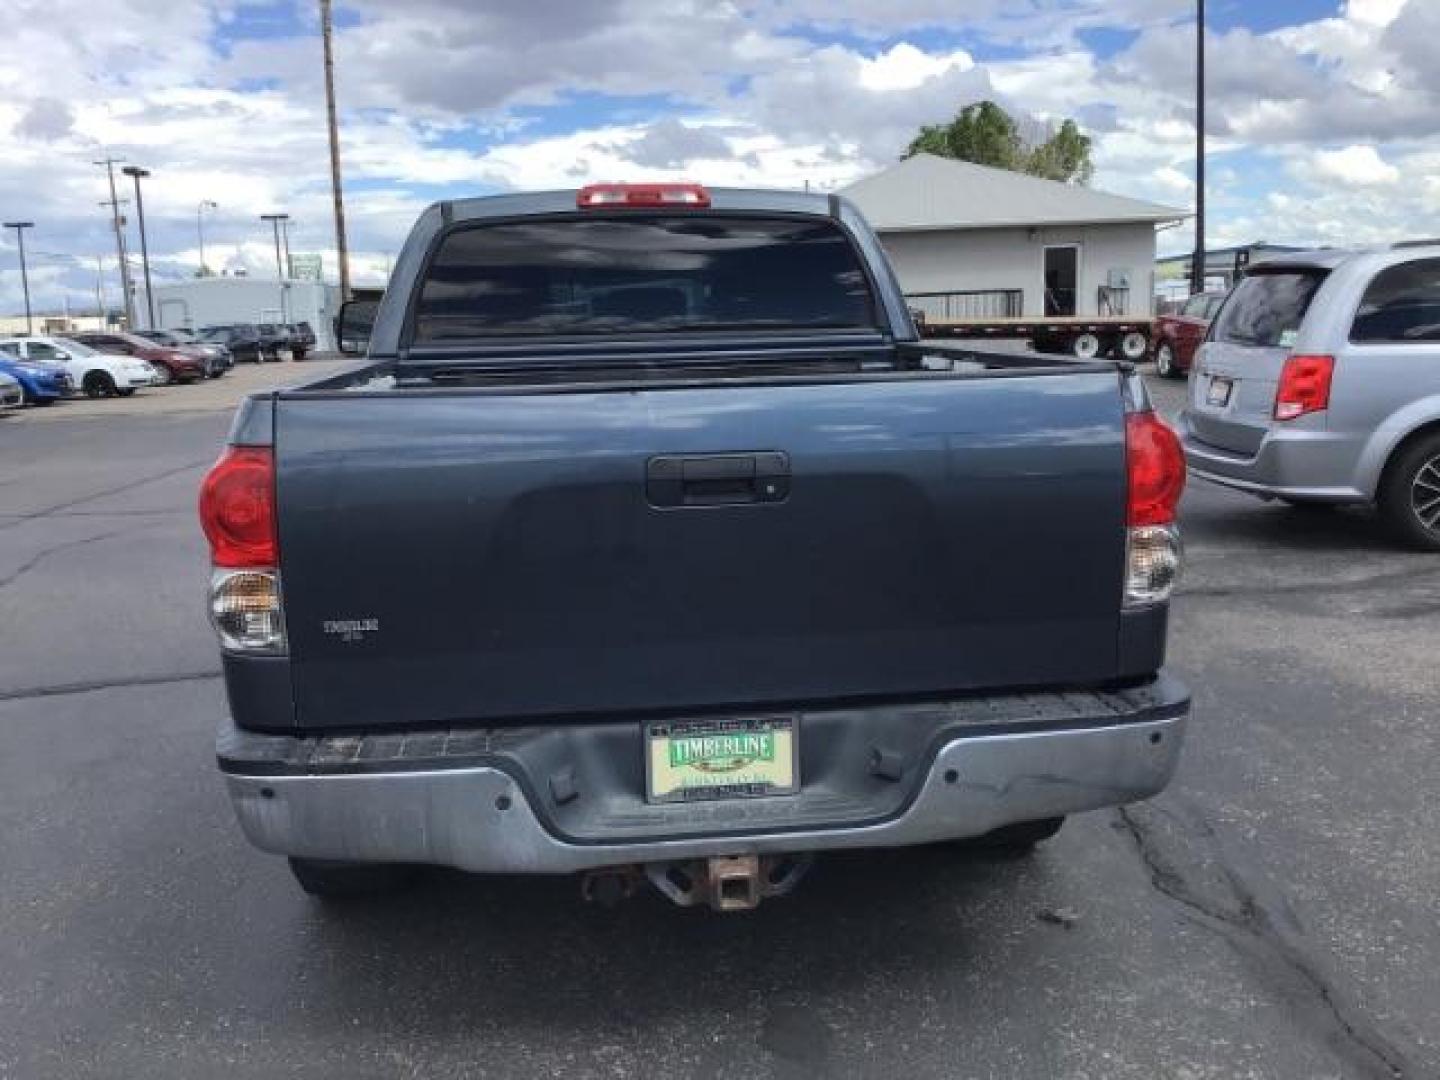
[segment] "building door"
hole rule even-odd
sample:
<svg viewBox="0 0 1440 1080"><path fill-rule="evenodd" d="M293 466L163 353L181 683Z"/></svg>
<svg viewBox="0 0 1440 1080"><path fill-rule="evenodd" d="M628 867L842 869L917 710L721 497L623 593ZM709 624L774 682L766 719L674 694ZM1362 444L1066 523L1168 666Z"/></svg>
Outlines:
<svg viewBox="0 0 1440 1080"><path fill-rule="evenodd" d="M1079 248L1075 245L1045 247L1043 255L1044 261L1044 316L1049 317L1074 317L1077 313L1078 265Z"/></svg>

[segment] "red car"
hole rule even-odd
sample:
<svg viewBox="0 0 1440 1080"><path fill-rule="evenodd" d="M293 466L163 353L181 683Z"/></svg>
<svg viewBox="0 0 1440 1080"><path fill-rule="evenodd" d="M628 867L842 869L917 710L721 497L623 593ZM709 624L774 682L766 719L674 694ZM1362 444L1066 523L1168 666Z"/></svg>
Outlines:
<svg viewBox="0 0 1440 1080"><path fill-rule="evenodd" d="M206 378L205 361L178 349L158 344L131 333L117 331L72 333L68 337L105 353L135 356L148 362L159 372L163 383L194 382Z"/></svg>
<svg viewBox="0 0 1440 1080"><path fill-rule="evenodd" d="M1196 351L1204 339L1209 325L1226 297L1224 292L1207 292L1191 296L1176 314L1158 316L1153 325L1151 348L1159 375L1165 378L1181 378L1189 371Z"/></svg>

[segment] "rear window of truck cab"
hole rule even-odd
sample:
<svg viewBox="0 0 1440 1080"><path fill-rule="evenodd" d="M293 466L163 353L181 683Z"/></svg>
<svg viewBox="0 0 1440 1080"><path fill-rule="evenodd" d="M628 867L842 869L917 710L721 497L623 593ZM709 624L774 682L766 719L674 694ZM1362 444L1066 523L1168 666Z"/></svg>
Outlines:
<svg viewBox="0 0 1440 1080"><path fill-rule="evenodd" d="M414 317L414 342L431 343L501 336L874 327L874 298L863 267L847 235L833 221L811 218L745 217L703 214L645 215L629 212L621 216L543 219L461 227L443 238L427 268Z"/></svg>
<svg viewBox="0 0 1440 1080"><path fill-rule="evenodd" d="M1211 340L1224 343L1262 347L1288 346L1299 328L1317 291L1327 275L1325 270L1308 269L1253 273L1237 285L1213 325Z"/></svg>

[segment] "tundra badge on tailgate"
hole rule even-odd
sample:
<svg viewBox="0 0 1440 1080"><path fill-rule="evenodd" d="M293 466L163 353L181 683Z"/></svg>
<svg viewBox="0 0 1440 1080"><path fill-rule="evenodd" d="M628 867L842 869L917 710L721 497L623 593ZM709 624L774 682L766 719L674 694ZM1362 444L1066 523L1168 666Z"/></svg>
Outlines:
<svg viewBox="0 0 1440 1080"><path fill-rule="evenodd" d="M378 632L379 628L379 619L373 618L324 620L323 625L324 632L328 635L338 635L343 642L356 642L362 640L364 634Z"/></svg>

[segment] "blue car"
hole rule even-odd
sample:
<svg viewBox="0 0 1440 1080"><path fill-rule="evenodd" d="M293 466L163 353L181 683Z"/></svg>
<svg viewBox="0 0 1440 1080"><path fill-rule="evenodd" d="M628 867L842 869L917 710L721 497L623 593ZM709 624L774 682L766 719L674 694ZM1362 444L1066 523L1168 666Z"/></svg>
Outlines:
<svg viewBox="0 0 1440 1080"><path fill-rule="evenodd" d="M42 364L20 359L8 351L0 349L0 372L10 376L20 383L26 403L36 405L48 405L70 393L72 388L70 376L58 365Z"/></svg>

